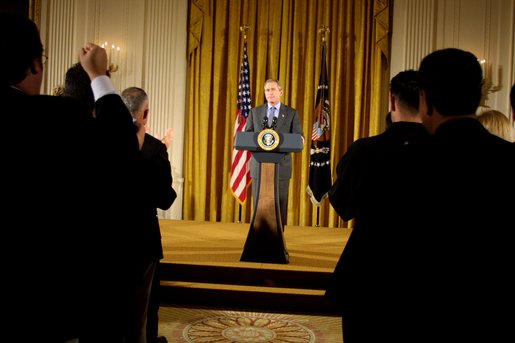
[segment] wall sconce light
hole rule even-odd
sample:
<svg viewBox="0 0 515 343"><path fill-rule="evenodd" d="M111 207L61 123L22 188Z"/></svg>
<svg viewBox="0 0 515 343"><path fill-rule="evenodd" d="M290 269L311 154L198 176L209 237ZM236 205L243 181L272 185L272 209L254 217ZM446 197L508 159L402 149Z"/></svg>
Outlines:
<svg viewBox="0 0 515 343"><path fill-rule="evenodd" d="M481 66L483 77L483 83L482 98L480 104L481 108L482 107L490 108L486 103L489 98L488 95L497 92L501 89L501 85L494 85L492 79L492 66L487 63L486 59L480 59L479 62Z"/></svg>
<svg viewBox="0 0 515 343"><path fill-rule="evenodd" d="M117 71L119 67L117 63L119 61L120 53L120 47L113 44L109 45L108 42L105 42L100 46L106 50L108 58L108 72L111 74Z"/></svg>

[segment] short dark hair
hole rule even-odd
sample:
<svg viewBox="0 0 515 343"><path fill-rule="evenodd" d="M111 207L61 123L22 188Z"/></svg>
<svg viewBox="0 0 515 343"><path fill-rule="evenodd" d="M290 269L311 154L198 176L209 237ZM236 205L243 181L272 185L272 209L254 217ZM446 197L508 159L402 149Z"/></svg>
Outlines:
<svg viewBox="0 0 515 343"><path fill-rule="evenodd" d="M94 95L91 86L91 81L86 71L85 71L80 63L76 63L70 67L67 71L65 76L65 80L63 96L74 98L80 100L84 106L88 109L89 112L93 112L94 107L95 103Z"/></svg>
<svg viewBox="0 0 515 343"><path fill-rule="evenodd" d="M510 94L510 98L511 108L515 116L515 83L514 83L511 88Z"/></svg>
<svg viewBox="0 0 515 343"><path fill-rule="evenodd" d="M0 41L3 50L0 56L0 84L5 85L14 85L22 81L28 68L30 68L34 60L38 58L42 59L43 47L40 37L39 31L35 23L26 16L16 13L0 12L0 33L2 37Z"/></svg>
<svg viewBox="0 0 515 343"><path fill-rule="evenodd" d="M399 102L404 104L408 107L418 112L419 104L419 96L418 77L418 73L414 70L410 69L408 70L402 71L397 74L391 79L390 84L390 94L396 98Z"/></svg>
<svg viewBox="0 0 515 343"><path fill-rule="evenodd" d="M419 87L421 91L424 91L429 110L434 106L442 116L451 116L471 114L475 113L480 103L482 95L482 87L483 79L481 66L476 56L470 52L455 48L447 48L432 52L423 59L419 68Z"/></svg>

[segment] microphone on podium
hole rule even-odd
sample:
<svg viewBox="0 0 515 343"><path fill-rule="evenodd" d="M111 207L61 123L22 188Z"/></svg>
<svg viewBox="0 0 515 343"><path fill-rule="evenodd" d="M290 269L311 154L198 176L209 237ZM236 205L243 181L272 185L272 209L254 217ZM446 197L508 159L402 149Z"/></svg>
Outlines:
<svg viewBox="0 0 515 343"><path fill-rule="evenodd" d="M268 124L268 118L266 114L263 118L262 122L263 128L264 129L266 129Z"/></svg>
<svg viewBox="0 0 515 343"><path fill-rule="evenodd" d="M275 117L273 118L271 127L274 131L276 129L277 123L277 117L273 116Z"/></svg>

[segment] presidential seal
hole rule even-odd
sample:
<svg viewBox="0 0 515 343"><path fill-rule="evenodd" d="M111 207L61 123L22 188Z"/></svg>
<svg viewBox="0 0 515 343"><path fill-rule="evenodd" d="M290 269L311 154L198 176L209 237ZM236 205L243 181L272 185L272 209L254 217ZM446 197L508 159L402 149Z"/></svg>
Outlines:
<svg viewBox="0 0 515 343"><path fill-rule="evenodd" d="M258 135L257 142L260 148L266 151L270 151L276 149L280 142L280 138L278 132L272 129L263 129Z"/></svg>

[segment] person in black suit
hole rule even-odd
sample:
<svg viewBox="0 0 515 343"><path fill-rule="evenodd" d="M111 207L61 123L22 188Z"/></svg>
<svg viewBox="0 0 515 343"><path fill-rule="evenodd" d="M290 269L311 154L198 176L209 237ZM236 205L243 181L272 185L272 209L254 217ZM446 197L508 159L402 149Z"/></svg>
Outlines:
<svg viewBox="0 0 515 343"><path fill-rule="evenodd" d="M400 72L391 79L389 100L391 109L389 113L392 121L383 133L372 137L361 138L352 143L337 165L337 178L328 193L330 203L343 220L349 221L355 217L361 206L360 201L368 201L362 197L363 177L366 176L371 164L377 165L381 163L387 164L389 162L385 158L390 154L394 154L395 150L402 149L404 145L415 143L426 138L428 134L422 123L418 110L419 98L417 80L417 73L414 69Z"/></svg>
<svg viewBox="0 0 515 343"><path fill-rule="evenodd" d="M420 262L420 284L425 287L423 309L436 315L424 317L423 328L434 341L445 337L450 341L467 341L498 342L515 340L513 328L513 315L507 315L514 306L513 290L515 286L509 271L514 269L515 263L513 244L513 200L509 198L515 193L515 145L491 133L481 124L476 115L483 89L483 79L481 67L476 55L453 47L432 52L423 59L419 67L420 111L424 125L432 135L428 148L429 154L419 175L425 184L425 194L413 199L426 217L424 237L417 238L425 243Z"/></svg>
<svg viewBox="0 0 515 343"><path fill-rule="evenodd" d="M3 204L1 214L4 221L2 241L5 245L2 269L4 280L2 307L4 318L3 333L17 341L63 342L81 337L81 342L116 342L117 330L114 305L110 301L116 280L109 275L116 274L115 262L120 253L116 242L122 234L111 211L125 208L127 204L120 200L129 181L124 175L134 169L140 155L138 137L130 115L105 72L107 68L107 55L105 49L89 42L80 50L80 61L92 81L91 85L96 99L96 119L77 101L69 98L39 95L43 76L45 57L37 25L25 16L1 12L0 16L1 44L5 48L0 55L0 98L2 105L0 112L6 123L2 148L3 172L1 199Z"/></svg>
<svg viewBox="0 0 515 343"><path fill-rule="evenodd" d="M141 210L136 222L142 226L139 231L140 249L146 251L138 260L128 259L128 264L122 269L125 282L121 283L118 294L122 297L120 301L120 317L125 318L121 324L125 342L141 342L145 334L145 321L147 313L147 304L149 308L148 317L150 321L146 324L155 329L155 336L148 338L147 342L156 342L157 337L159 301L156 294L159 290L159 279L154 265L158 263L152 259L157 257L163 258L156 207L167 210L176 198L176 194L172 187L171 169L166 148L163 143L146 133L141 150L142 160L141 173L137 173L141 178L147 180L144 187L138 188L136 200ZM95 115L93 94L90 85L89 77L79 62L67 70L64 86L63 96L76 98ZM136 125L144 130L148 116L148 97L142 89L131 87L122 92L122 98L132 115ZM149 297L150 283L153 287L157 283L155 287ZM158 337L163 341L166 337Z"/></svg>
<svg viewBox="0 0 515 343"><path fill-rule="evenodd" d="M471 53L457 48L447 48L432 52L423 59L418 70L419 100L419 112L425 128L430 134L429 139L418 144L410 144L393 156L387 168L382 168L379 172L367 171L367 191L363 198L368 200L356 217L356 233L358 218L369 233L359 244L351 244L350 239L343 251L355 260L342 265L339 283L330 286L332 294L343 299L343 322L347 311L351 309L358 313L360 321L346 323L360 329L350 342L388 341L404 342L465 341L497 342L514 340L513 316L509 314L514 305L513 290L515 286L509 271L513 270L515 258L512 244L513 202L506 195L515 194L515 184L511 181L515 171L515 145L488 132L478 120L476 114L482 95L482 72L477 57Z"/></svg>
<svg viewBox="0 0 515 343"><path fill-rule="evenodd" d="M148 343L166 342L166 338L158 335L158 314L160 302L159 294L160 282L160 273L159 262L163 257L163 251L161 243L161 234L157 212L157 208L164 210L169 209L178 195L172 187L173 179L166 144L146 132L141 152L143 157L143 174L137 177L142 180L142 185L146 190L139 203L144 209L145 216L141 224L147 233L148 238L144 240L148 251L143 270L148 270L148 273L144 273L144 281L140 288L134 289L134 294L144 294L140 306L145 309L144 316L140 317L137 323L138 333L145 336ZM124 90L121 95L135 122L142 127L146 127L149 116L149 97L143 89L136 87L129 87Z"/></svg>
<svg viewBox="0 0 515 343"><path fill-rule="evenodd" d="M265 95L267 103L251 109L249 116L247 119L245 132L258 132L266 128L272 128L278 132L289 133L294 133L302 135L303 143L304 139L302 125L297 111L293 108L283 104L281 98L284 92L281 83L277 80L270 79L265 82L264 87ZM278 162L279 176L279 199L283 229L287 221L288 197L290 180L292 173L292 164L290 152L288 153ZM258 161L253 156L250 161L250 172L252 180L252 190L255 204L257 199L258 191L260 166Z"/></svg>
<svg viewBox="0 0 515 343"><path fill-rule="evenodd" d="M62 96L74 98L80 101L85 108L95 116L95 101L93 92L91 88L91 82L88 75L80 63L73 64L66 72L65 77L64 87L62 89Z"/></svg>
<svg viewBox="0 0 515 343"><path fill-rule="evenodd" d="M146 180L142 193L137 199L142 209L141 213L143 217L140 221L142 226L141 233L141 249L147 250L141 261L128 263L126 280L119 289L119 293L125 297L120 300L124 304L121 308L120 315L128 318L121 324L124 328L126 342L139 342L145 331L145 314L148 313L147 331L148 335L147 342L163 342L167 340L164 336L158 337L159 283L159 270L154 267L158 261L151 260L156 256L163 258L159 225L156 208L167 210L176 198L176 194L172 187L171 167L168 158L167 149L165 145L151 135L146 134L141 150L143 164L141 178ZM63 96L73 97L81 101L84 106L94 113L94 100L90 85L89 78L79 62L67 70L65 79ZM122 92L122 99L129 110L136 125L141 128L145 127L147 123L149 110L148 96L142 89L135 87L129 87ZM152 284L152 290L149 297L150 284Z"/></svg>
<svg viewBox="0 0 515 343"><path fill-rule="evenodd" d="M377 276L384 261L389 260L383 249L395 249L395 244L400 243L400 239L391 243L388 237L397 237L386 230L380 231L376 226L380 226L382 218L378 217L378 213L383 213L389 206L376 199L382 198L385 194L374 194L383 189L377 182L392 183L392 165L397 168L397 159L407 152L408 146L421 143L428 138L428 133L423 125L418 111L419 101L419 90L417 82L417 73L414 69L398 72L390 81L390 111L392 122L382 134L359 139L352 143L337 165L337 177L328 193L330 203L341 218L347 221L355 219L354 226L348 241L334 271L331 282L326 295L342 306L342 329L345 343L375 341L380 323L387 322L385 318L375 318L382 304L377 298L386 288ZM393 197L395 193L387 193L387 197ZM409 173L409 169L405 169L402 173ZM397 206L402 207L403 201Z"/></svg>

